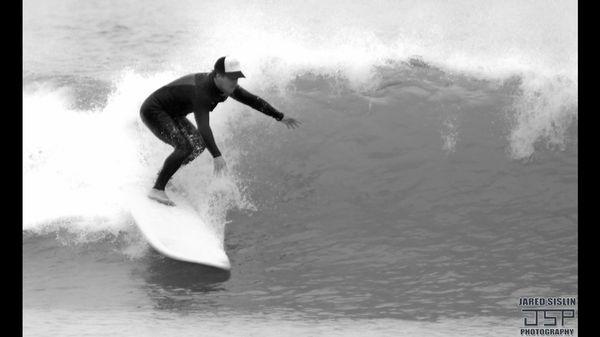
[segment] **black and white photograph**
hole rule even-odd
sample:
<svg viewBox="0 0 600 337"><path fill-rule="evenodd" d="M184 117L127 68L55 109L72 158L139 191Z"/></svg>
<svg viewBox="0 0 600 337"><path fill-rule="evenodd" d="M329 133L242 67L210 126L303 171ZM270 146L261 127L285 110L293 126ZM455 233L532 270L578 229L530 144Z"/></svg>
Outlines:
<svg viewBox="0 0 600 337"><path fill-rule="evenodd" d="M163 336L186 337L222 336L259 337L300 336L578 336L579 303L578 224L579 194L578 147L578 2L574 0L217 0L22 0L22 115L22 336Z"/></svg>

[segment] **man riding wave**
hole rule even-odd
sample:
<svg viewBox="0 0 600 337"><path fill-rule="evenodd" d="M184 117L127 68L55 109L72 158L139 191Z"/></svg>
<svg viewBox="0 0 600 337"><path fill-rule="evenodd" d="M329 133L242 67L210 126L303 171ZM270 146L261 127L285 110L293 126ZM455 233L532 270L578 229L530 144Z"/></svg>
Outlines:
<svg viewBox="0 0 600 337"><path fill-rule="evenodd" d="M174 147L174 151L167 157L153 187L147 197L167 205L174 205L165 192L165 185L180 167L192 161L207 148L214 160L214 172L218 175L226 168L226 164L215 142L209 123L209 114L217 105L230 97L285 124L289 128L297 128L301 122L291 117L287 117L264 100L241 87L237 83L239 78L246 78L241 71L239 62L235 58L227 57L221 57L215 62L214 69L209 73L195 73L184 76L156 90L144 101L140 109L140 116L145 125L162 141ZM185 116L192 112L195 114L196 127Z"/></svg>

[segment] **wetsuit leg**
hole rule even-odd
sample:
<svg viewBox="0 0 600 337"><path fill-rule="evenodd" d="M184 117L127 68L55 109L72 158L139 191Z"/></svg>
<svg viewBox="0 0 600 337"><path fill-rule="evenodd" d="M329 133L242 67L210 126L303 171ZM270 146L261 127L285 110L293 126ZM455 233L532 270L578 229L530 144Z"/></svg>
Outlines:
<svg viewBox="0 0 600 337"><path fill-rule="evenodd" d="M186 159L193 153L194 149L192 145L180 127L180 125L164 111L157 108L145 108L143 105L140 114L143 122L156 136L164 142L174 147L174 150L166 159L155 183L154 188L160 190L164 190L168 181L181 166Z"/></svg>
<svg viewBox="0 0 600 337"><path fill-rule="evenodd" d="M192 145L193 151L184 161L181 165L186 165L197 157L203 152L206 147L202 138L197 129L187 118L183 117L179 117L174 119L181 131L190 143Z"/></svg>

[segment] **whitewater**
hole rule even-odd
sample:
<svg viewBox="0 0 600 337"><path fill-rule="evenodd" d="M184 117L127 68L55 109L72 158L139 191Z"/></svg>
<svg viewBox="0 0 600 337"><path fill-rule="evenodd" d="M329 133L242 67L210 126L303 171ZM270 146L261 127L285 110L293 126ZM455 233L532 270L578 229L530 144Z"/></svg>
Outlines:
<svg viewBox="0 0 600 337"><path fill-rule="evenodd" d="M26 0L23 5L23 326L25 335L98 336L160 336L401 335L414 336L517 335L522 323L518 297L577 296L577 195L578 123L577 1L305 1L271 2L122 1ZM202 218L221 239L233 266L231 274L170 260L152 250L137 229L123 201L123 189L132 181L151 184L171 148L154 137L139 119L139 106L157 88L185 74L209 71L219 56L236 55L246 76L239 84L304 124L295 131L229 98L211 113L211 127L230 171L225 177L213 177L212 157L206 152L176 173L171 184L185 191Z"/></svg>

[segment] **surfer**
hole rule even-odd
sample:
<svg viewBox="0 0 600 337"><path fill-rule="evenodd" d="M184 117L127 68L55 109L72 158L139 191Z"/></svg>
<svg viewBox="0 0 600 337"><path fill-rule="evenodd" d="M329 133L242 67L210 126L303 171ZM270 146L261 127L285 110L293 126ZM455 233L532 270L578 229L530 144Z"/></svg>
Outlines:
<svg viewBox="0 0 600 337"><path fill-rule="evenodd" d="M245 78L238 61L231 57L221 57L214 63L214 69L208 73L195 73L184 76L156 90L144 101L140 109L140 116L145 125L162 141L172 146L174 150L166 159L153 187L148 194L149 198L168 205L174 205L165 192L166 185L169 180L181 166L190 162L207 148L214 160L214 173L219 176L226 167L226 163L215 142L209 123L209 114L217 105L230 97L281 122L288 128L295 128L302 124L299 120L286 116L261 98L247 91L237 84L239 78ZM194 111L196 127L185 116Z"/></svg>

